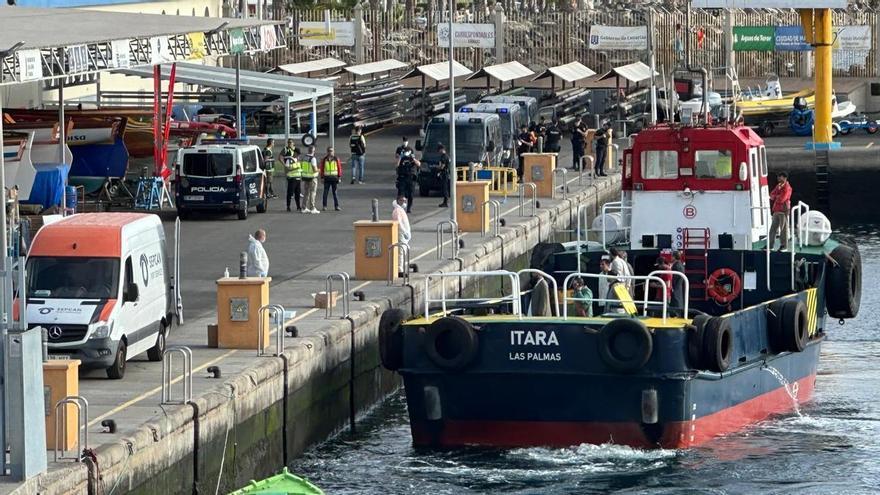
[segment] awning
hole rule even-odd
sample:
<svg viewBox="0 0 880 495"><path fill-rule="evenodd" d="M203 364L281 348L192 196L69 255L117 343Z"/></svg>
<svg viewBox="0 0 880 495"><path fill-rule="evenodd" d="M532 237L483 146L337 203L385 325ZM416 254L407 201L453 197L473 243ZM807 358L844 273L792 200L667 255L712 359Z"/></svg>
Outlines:
<svg viewBox="0 0 880 495"><path fill-rule="evenodd" d="M344 67L346 63L340 60L330 57L322 59L298 63L287 64L278 66L278 69L292 75L306 74L314 72Z"/></svg>
<svg viewBox="0 0 880 495"><path fill-rule="evenodd" d="M599 80L607 80L619 76L633 83L638 83L647 80L651 78L651 68L642 62L636 62L623 66L614 68L602 76ZM654 75L660 75L655 70Z"/></svg>
<svg viewBox="0 0 880 495"><path fill-rule="evenodd" d="M445 81L449 79L449 61L435 63L424 65L417 67L405 75L402 79L406 79L423 75L436 81ZM473 72L467 67L458 62L453 61L453 77L457 77L469 75Z"/></svg>
<svg viewBox="0 0 880 495"><path fill-rule="evenodd" d="M288 97L290 102L307 101L316 98L333 94L333 83L324 81L284 75L242 70L240 74L240 86L242 91ZM207 66L187 63L177 63L176 74L176 82L233 90L236 88L235 68L231 68ZM116 70L117 73L148 78L153 78L153 67L141 67L139 68ZM164 64L162 68L162 78L167 79L170 74L170 64Z"/></svg>
<svg viewBox="0 0 880 495"><path fill-rule="evenodd" d="M408 67L408 64L394 59L387 59L385 60L347 67L344 70L359 76L369 75Z"/></svg>
<svg viewBox="0 0 880 495"><path fill-rule="evenodd" d="M469 80L476 79L482 77L491 77L502 82L506 82L533 75L535 73L517 61L509 62L485 67L467 78Z"/></svg>
<svg viewBox="0 0 880 495"><path fill-rule="evenodd" d="M594 76L597 73L580 63L576 61L562 65L548 68L533 79L534 80L544 79L548 77L555 76L567 82L572 83Z"/></svg>

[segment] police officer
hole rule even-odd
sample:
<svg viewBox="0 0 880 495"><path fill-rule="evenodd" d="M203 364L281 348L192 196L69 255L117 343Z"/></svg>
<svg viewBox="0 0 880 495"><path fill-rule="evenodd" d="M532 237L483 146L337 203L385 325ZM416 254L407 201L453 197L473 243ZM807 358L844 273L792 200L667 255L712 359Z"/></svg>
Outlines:
<svg viewBox="0 0 880 495"><path fill-rule="evenodd" d="M265 173L267 186L267 196L274 199L276 196L273 185L273 179L275 167L275 159L273 150L274 142L273 137L266 140L266 144L262 151L263 167Z"/></svg>
<svg viewBox="0 0 880 495"><path fill-rule="evenodd" d="M548 126L545 117L541 116L535 128L536 139L539 138L543 138L544 148L546 148L547 138L547 132ZM541 151L547 151L546 150Z"/></svg>
<svg viewBox="0 0 880 495"><path fill-rule="evenodd" d="M530 153L532 149L532 135L527 126L523 124L520 129L520 133L517 138L518 169L518 175L522 177L523 162L522 155L525 153Z"/></svg>
<svg viewBox="0 0 880 495"><path fill-rule="evenodd" d="M444 145L440 144L438 147L438 151L440 155L438 162L438 170L441 193L442 193L443 200L439 207L448 207L448 202L450 191L450 168L451 170L450 158Z"/></svg>
<svg viewBox="0 0 880 495"><path fill-rule="evenodd" d="M350 164L352 171L351 185L357 183L363 184L365 164L366 140L362 133L362 127L356 126L350 138L349 144L351 153Z"/></svg>
<svg viewBox="0 0 880 495"><path fill-rule="evenodd" d="M401 157L397 169L397 185L398 195L406 197L407 201L407 213L411 213L413 202L413 182L416 177L420 163L413 155L412 150L405 150Z"/></svg>
<svg viewBox="0 0 880 495"><path fill-rule="evenodd" d="M395 153L395 158L399 161L406 150L413 151L409 144L408 138L404 136L402 139L402 144L396 148Z"/></svg>
<svg viewBox="0 0 880 495"><path fill-rule="evenodd" d="M299 159L300 150L293 146L292 140L289 140L287 145L282 152L283 164L286 173L287 185L286 201L287 205L287 211L291 212L291 198L293 197L296 205L297 211L302 211L301 201L302 189L301 191L302 177L302 171Z"/></svg>
<svg viewBox="0 0 880 495"><path fill-rule="evenodd" d="M597 130L594 140L596 155L595 153L594 176L599 177L607 176L604 171L607 153L608 141L610 130L606 124Z"/></svg>
<svg viewBox="0 0 880 495"><path fill-rule="evenodd" d="M546 129L545 136L546 136L545 151L553 153L559 153L561 150L561 146L562 132L558 125L554 119Z"/></svg>

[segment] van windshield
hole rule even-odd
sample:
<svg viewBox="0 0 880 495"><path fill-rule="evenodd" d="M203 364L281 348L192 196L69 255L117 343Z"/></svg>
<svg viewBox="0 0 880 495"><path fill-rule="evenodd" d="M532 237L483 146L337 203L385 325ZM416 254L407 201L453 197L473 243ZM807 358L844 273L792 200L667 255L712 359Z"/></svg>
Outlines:
<svg viewBox="0 0 880 495"><path fill-rule="evenodd" d="M202 177L233 176L233 154L229 153L186 153L183 158L182 175L187 176Z"/></svg>
<svg viewBox="0 0 880 495"><path fill-rule="evenodd" d="M456 162L480 162L486 147L483 124L456 124ZM425 143L425 155L436 155L439 143L449 148L449 125L444 123L432 124L428 127Z"/></svg>
<svg viewBox="0 0 880 495"><path fill-rule="evenodd" d="M29 298L103 299L108 299L118 297L119 260L114 258L39 257L32 257L27 260L27 294Z"/></svg>

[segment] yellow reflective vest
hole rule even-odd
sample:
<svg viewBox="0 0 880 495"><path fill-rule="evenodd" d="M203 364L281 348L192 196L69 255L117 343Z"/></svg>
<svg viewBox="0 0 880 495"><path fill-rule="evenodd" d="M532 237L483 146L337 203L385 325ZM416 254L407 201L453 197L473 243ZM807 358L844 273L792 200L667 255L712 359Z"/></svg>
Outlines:
<svg viewBox="0 0 880 495"><path fill-rule="evenodd" d="M337 177L339 174L336 158L332 160L324 160L324 177Z"/></svg>
<svg viewBox="0 0 880 495"><path fill-rule="evenodd" d="M297 179L302 177L302 173L301 162L293 160L285 164L286 171L286 178L293 178Z"/></svg>
<svg viewBox="0 0 880 495"><path fill-rule="evenodd" d="M315 158L312 156L307 156L302 160L300 161L301 175L302 179L312 179L318 176L318 169L313 165L312 160Z"/></svg>

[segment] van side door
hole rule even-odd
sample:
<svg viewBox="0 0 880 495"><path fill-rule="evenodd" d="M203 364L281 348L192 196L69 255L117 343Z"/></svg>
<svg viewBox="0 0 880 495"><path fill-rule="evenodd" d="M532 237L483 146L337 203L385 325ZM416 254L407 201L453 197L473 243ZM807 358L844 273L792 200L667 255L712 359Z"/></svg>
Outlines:
<svg viewBox="0 0 880 495"><path fill-rule="evenodd" d="M262 192L264 187L264 175L262 167L260 165L259 151L256 149L248 149L241 152L245 191L249 202L258 201L262 196Z"/></svg>

